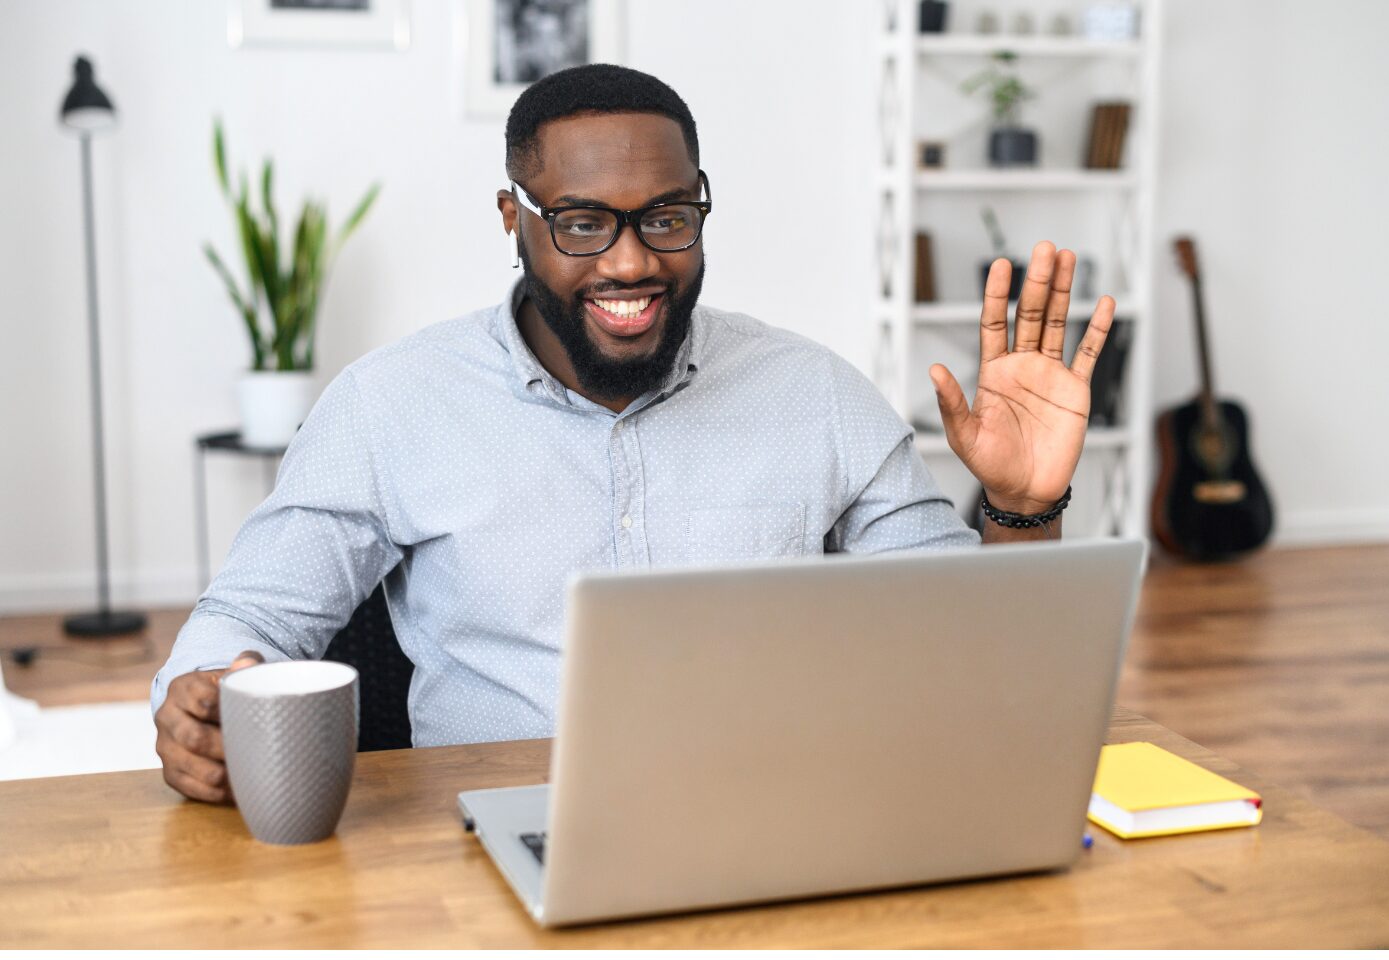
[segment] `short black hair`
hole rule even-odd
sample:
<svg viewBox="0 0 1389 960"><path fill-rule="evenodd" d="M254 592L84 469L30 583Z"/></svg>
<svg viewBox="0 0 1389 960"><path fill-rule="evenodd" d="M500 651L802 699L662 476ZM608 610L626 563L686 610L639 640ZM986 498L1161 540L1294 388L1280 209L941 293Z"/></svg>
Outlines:
<svg viewBox="0 0 1389 960"><path fill-rule="evenodd" d="M507 176L515 181L525 181L539 173L543 165L539 148L538 130L547 121L583 114L654 113L674 119L681 127L691 161L699 167L699 156L696 123L686 103L672 88L654 76L625 67L609 64L588 64L561 70L536 81L521 93L509 114L505 130Z"/></svg>

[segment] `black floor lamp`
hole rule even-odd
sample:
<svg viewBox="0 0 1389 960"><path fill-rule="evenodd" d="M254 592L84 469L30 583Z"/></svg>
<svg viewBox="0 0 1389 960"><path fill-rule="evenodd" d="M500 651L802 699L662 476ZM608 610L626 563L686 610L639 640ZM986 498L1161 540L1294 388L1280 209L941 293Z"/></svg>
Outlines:
<svg viewBox="0 0 1389 960"><path fill-rule="evenodd" d="M95 85L91 61L79 56L74 63L74 83L64 99L60 114L61 124L79 135L81 146L90 355L90 366L98 573L98 608L96 612L70 615L64 621L65 632L77 636L96 637L130 633L144 628L147 618L141 613L112 611L110 605L101 374L91 170L91 139L94 134L110 129L115 123L115 109L109 98Z"/></svg>

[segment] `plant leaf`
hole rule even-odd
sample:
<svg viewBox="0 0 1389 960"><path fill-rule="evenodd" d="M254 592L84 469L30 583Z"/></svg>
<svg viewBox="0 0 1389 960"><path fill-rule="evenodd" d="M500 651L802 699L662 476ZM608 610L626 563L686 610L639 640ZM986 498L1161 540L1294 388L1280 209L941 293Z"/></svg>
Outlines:
<svg viewBox="0 0 1389 960"><path fill-rule="evenodd" d="M214 161L219 184L224 197L230 201L231 195L226 163L226 156L224 136L220 117L215 119L214 126Z"/></svg>
<svg viewBox="0 0 1389 960"><path fill-rule="evenodd" d="M254 303L249 303L241 294L234 278L225 264L210 243L204 243L204 254L225 283L227 291L244 322L250 338L253 355L253 369L258 370L263 369L264 349L261 333L257 324L257 311Z"/></svg>
<svg viewBox="0 0 1389 960"><path fill-rule="evenodd" d="M254 295L259 299L259 291L262 285L255 233L255 226L249 207L247 184L243 173L240 188L240 192L235 204L235 210L238 232Z"/></svg>
<svg viewBox="0 0 1389 960"><path fill-rule="evenodd" d="M273 252L262 229L250 209L244 177L237 209L244 251L253 280L265 294L265 300L276 332L271 341L272 351L279 338L279 327L283 310L280 293L281 287L276 265L269 257Z"/></svg>
<svg viewBox="0 0 1389 960"><path fill-rule="evenodd" d="M302 346L302 369L312 369L313 363L317 309L326 266L327 251L326 246L327 219L326 208L316 204L307 220L302 258L304 263L302 293L300 304L300 322L299 341Z"/></svg>
<svg viewBox="0 0 1389 960"><path fill-rule="evenodd" d="M339 232L335 242L335 247L340 247L355 229L371 207L380 191L382 185L378 182L372 185L347 220Z"/></svg>
<svg viewBox="0 0 1389 960"><path fill-rule="evenodd" d="M205 243L203 249L206 256L225 284L228 293L237 309L244 311L247 305L238 288L236 281L225 264L210 243Z"/></svg>
<svg viewBox="0 0 1389 960"><path fill-rule="evenodd" d="M249 306L243 312L244 322L252 338L253 360L252 370L261 371L265 366L265 354L263 342L258 327L256 313L254 309Z"/></svg>
<svg viewBox="0 0 1389 960"><path fill-rule="evenodd" d="M272 196L273 174L272 162L268 157L264 162L261 181L262 201L266 216L264 232L268 239L268 247L267 258L278 279L280 275L278 235L278 219Z"/></svg>

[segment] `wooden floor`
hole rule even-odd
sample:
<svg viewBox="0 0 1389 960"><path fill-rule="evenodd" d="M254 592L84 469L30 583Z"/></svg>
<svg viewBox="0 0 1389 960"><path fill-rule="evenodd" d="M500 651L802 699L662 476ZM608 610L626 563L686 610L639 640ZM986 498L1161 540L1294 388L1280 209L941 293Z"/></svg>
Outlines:
<svg viewBox="0 0 1389 960"><path fill-rule="evenodd" d="M1346 819L1389 838L1389 545L1322 549L1274 550L1229 566L1180 566L1155 562L1145 582L1137 623L1117 697L1118 701L1276 783L1293 789Z"/></svg>
<svg viewBox="0 0 1389 960"><path fill-rule="evenodd" d="M1353 822L1389 838L1389 545L1377 546L1271 550L1234 565L1184 567L1156 557L1147 577L1117 701ZM145 638L111 642L73 641L63 638L59 616L0 618L0 650L6 651L4 670L9 689L47 706L146 698L152 673L162 664L187 610L153 612ZM26 645L44 647L31 667L16 666L7 652Z"/></svg>

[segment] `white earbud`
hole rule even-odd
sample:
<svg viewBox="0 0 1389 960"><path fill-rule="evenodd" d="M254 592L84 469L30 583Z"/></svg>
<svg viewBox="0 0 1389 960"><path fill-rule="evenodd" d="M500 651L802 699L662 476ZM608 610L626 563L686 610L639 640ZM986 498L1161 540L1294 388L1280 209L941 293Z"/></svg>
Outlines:
<svg viewBox="0 0 1389 960"><path fill-rule="evenodd" d="M512 268L519 268L521 263L517 235L517 231L509 231L508 234L510 250L511 264Z"/></svg>

